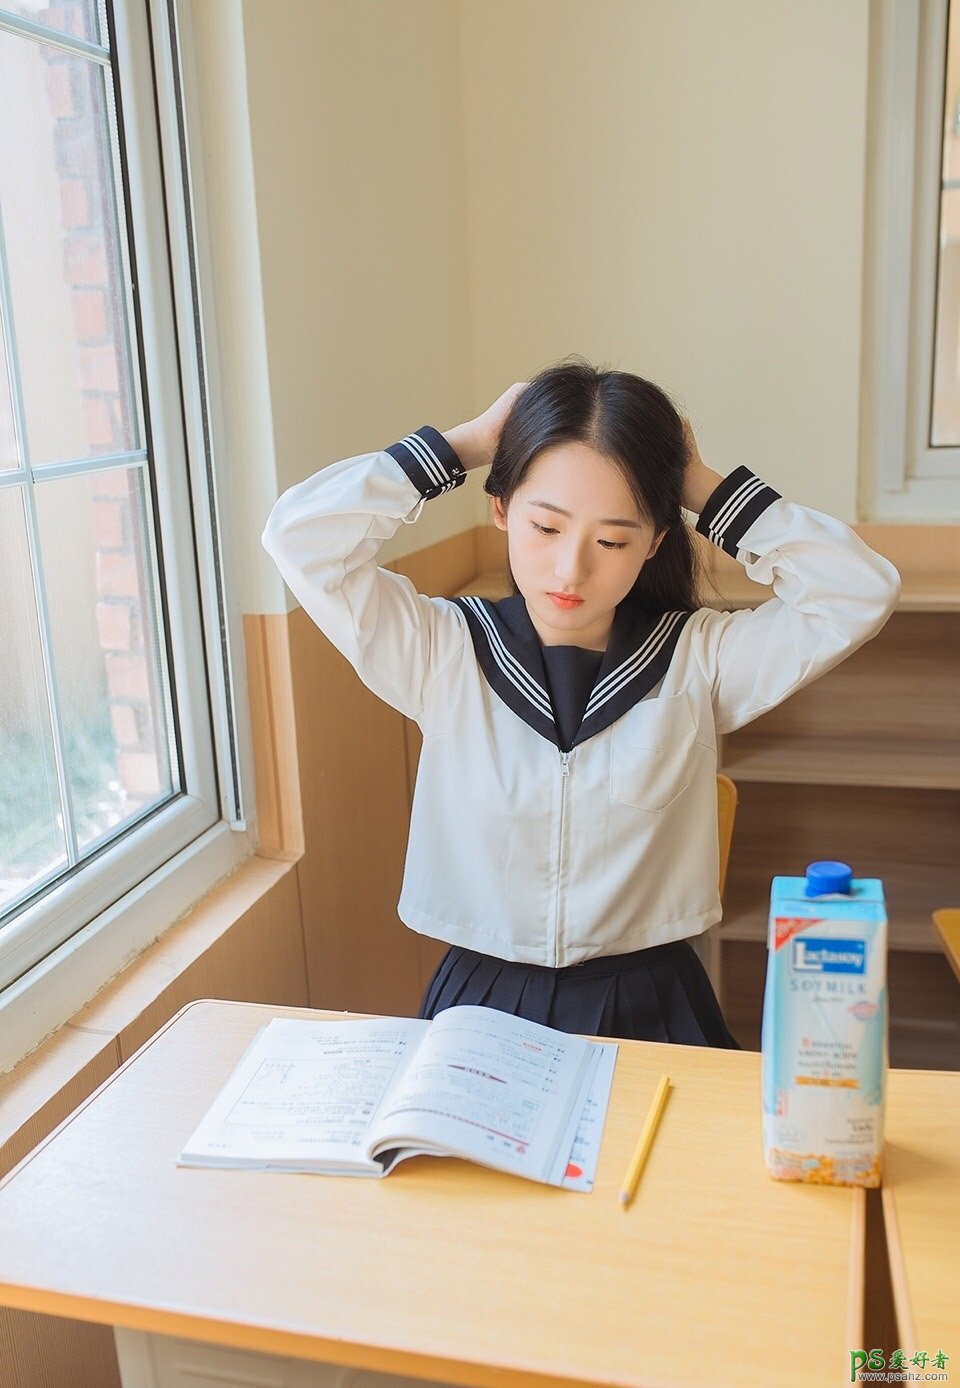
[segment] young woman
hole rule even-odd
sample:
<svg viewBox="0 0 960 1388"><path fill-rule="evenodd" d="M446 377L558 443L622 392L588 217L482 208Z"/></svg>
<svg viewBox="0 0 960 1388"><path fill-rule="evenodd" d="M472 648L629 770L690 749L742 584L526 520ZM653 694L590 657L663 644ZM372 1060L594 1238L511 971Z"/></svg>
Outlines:
<svg viewBox="0 0 960 1388"><path fill-rule="evenodd" d="M398 914L409 927L450 944L421 1002L421 1018L459 1002L488 1005L571 1032L737 1048L690 939L720 920L716 779L718 735L743 726L834 666L878 632L896 606L900 583L896 569L838 520L787 500L743 466L724 478L703 463L690 427L660 388L634 374L564 362L510 388L484 414L443 434L426 424L395 445L333 463L280 497L262 539L299 602L375 693L419 724L423 737ZM378 548L428 502L463 482L468 469L487 467L494 523L506 532L514 595L500 601L425 597L404 577L377 567ZM773 586L773 596L754 610L726 612L698 605L696 550L680 507L699 515L695 529L741 562L750 578Z"/></svg>

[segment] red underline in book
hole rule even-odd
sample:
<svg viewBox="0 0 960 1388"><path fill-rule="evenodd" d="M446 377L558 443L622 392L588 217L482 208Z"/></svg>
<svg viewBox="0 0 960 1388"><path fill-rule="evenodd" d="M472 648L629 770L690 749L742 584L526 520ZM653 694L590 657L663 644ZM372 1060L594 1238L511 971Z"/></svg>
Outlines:
<svg viewBox="0 0 960 1388"><path fill-rule="evenodd" d="M447 1067L473 1074L500 1083L506 1083L505 1079L479 1070L475 1068L453 1063L449 1063Z"/></svg>
<svg viewBox="0 0 960 1388"><path fill-rule="evenodd" d="M433 1113L439 1116L461 1123L477 1127L516 1144L521 1153L526 1151L527 1142L513 1135L505 1133L473 1120L461 1117L443 1110L437 1110L426 1108L420 1105L409 1105L402 1108L396 1108L383 1115L383 1121L405 1112Z"/></svg>

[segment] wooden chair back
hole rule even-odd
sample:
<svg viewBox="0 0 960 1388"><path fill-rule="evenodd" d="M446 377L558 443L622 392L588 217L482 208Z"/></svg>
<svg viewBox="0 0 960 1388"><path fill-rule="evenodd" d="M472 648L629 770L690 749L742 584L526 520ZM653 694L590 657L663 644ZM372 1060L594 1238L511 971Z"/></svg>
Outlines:
<svg viewBox="0 0 960 1388"><path fill-rule="evenodd" d="M960 908L942 908L932 912L934 925L939 935L943 951L960 981Z"/></svg>
<svg viewBox="0 0 960 1388"><path fill-rule="evenodd" d="M718 817L720 860L719 889L721 901L723 900L733 830L738 798L737 785L727 776L721 773L717 777Z"/></svg>

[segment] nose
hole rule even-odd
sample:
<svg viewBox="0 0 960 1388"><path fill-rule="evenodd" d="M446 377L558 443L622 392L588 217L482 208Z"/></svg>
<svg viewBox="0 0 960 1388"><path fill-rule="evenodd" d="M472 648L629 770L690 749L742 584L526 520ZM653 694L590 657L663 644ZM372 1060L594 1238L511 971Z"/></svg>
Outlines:
<svg viewBox="0 0 960 1388"><path fill-rule="evenodd" d="M587 557L586 542L581 542L570 536L558 545L555 560L555 576L563 587L577 590L586 578L589 565Z"/></svg>

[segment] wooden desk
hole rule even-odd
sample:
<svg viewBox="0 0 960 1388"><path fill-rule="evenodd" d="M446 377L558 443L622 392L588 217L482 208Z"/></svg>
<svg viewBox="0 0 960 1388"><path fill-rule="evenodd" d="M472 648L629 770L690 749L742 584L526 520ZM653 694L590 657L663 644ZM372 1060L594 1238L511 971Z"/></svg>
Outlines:
<svg viewBox="0 0 960 1388"><path fill-rule="evenodd" d="M773 1182L762 1167L759 1054L627 1041L620 1044L595 1191L566 1192L451 1159L417 1158L378 1180L177 1168L176 1157L259 1026L274 1016L342 1016L346 1014L201 1000L177 1015L0 1184L0 1304L294 1358L363 1367L468 1385L598 1385L822 1388L849 1382L849 1350L861 1347L865 1197L861 1190ZM674 1084L634 1203L622 1212L616 1195L658 1078L665 1071Z"/></svg>
<svg viewBox="0 0 960 1388"><path fill-rule="evenodd" d="M952 1382L960 1368L960 1071L892 1070L889 1077L885 1119L885 1167L882 1196L900 1348L911 1354L919 1349L932 1356L941 1350L950 1357L946 1367Z"/></svg>

